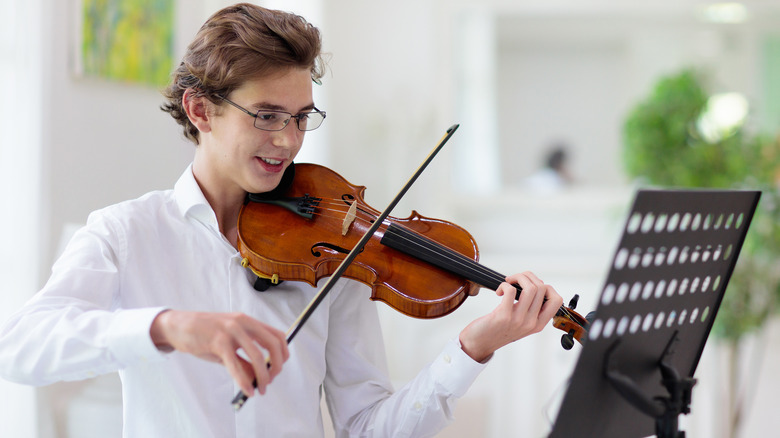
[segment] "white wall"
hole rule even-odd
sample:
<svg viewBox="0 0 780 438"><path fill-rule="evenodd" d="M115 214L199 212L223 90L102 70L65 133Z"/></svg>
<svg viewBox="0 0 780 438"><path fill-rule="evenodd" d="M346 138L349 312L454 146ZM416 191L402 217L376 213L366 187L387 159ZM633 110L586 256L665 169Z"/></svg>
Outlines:
<svg viewBox="0 0 780 438"><path fill-rule="evenodd" d="M34 293L37 287L38 264L34 261L40 256L40 180L39 161L41 157L40 134L42 100L41 75L40 46L48 35L35 17L41 7L38 0L33 0L22 4L2 3L3 12L0 16L0 92L5 102L0 108L0 199L3 203L0 214L0 276L3 280L0 290L0 320L6 319ZM0 423L9 436L34 436L37 432L35 412L35 391L31 388L0 380Z"/></svg>
<svg viewBox="0 0 780 438"><path fill-rule="evenodd" d="M367 201L381 210L451 124L460 122L463 127L393 213L404 217L413 207L425 215L448 218L469 228L481 245L483 262L504 272L533 268L566 297L581 293L581 309L593 308L630 191L619 168L619 123L626 108L649 87L659 72L669 71L692 59L716 67L718 84L742 90L760 101L757 77L757 31L737 26L686 33L679 30L691 22L670 20L668 11L652 11L653 20L644 27L630 24L639 14L626 7L602 17L611 2L570 2L400 0L393 2L366 2L349 0L271 2L275 6L316 15L332 58L318 101L328 113L327 126L309 137L308 146L323 149L310 156L336 169L354 183L368 186ZM83 222L91 210L159 188L170 187L191 158L193 149L167 114L157 110L161 100L158 90L73 76L69 61L72 18L77 1L40 0L43 4L37 24L46 29L40 83L43 128L37 181L41 224L33 224L41 238L37 273L23 279L35 289L45 280L66 224ZM576 357L559 349L555 330L548 330L534 340L517 344L498 355L461 404L456 425L441 436L539 436L549 425L545 415ZM494 35L483 35L496 49L494 95L484 100L498 102L498 137L481 141L468 134L470 119L463 119L463 83L456 69L463 63L461 18L476 4L493 19ZM449 317L434 321L411 321L381 306L393 376L400 384L418 371L446 339L454 336L467 322L494 306L488 290ZM116 381L108 377L103 382L52 386L41 390L41 436L53 437L79 423L72 420L94 399L117 401ZM518 181L535 167L546 141L555 134L573 139L575 172L584 185L571 191L542 197L515 189ZM221 0L180 1L177 13L179 54L205 18L228 1ZM717 399L724 375L714 352L699 367L704 376L696 392ZM497 172L507 189L468 197L451 181L476 181L487 172ZM455 173L458 155L496 153L502 166ZM718 407L695 407L692 427L705 436L714 436ZM748 419L751 425L774 421L759 408L769 403L757 405ZM413 345L397 341L417 337L422 332L430 336ZM775 378L766 378L762 390L779 386ZM65 403L74 394L82 394L77 403ZM667 6L685 2L654 2ZM109 429L116 422L107 415Z"/></svg>

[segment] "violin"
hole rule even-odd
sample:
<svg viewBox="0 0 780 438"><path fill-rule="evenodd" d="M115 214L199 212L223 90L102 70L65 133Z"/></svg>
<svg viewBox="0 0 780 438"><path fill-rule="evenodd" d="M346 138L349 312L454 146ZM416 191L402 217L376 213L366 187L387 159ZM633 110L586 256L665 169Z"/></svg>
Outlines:
<svg viewBox="0 0 780 438"><path fill-rule="evenodd" d="M250 269L260 278L274 285L286 280L303 281L315 286L321 278L331 275L370 227L375 225L380 213L364 202L365 187L353 185L329 168L313 164L290 165L276 190L263 194L249 194L238 218L238 248L243 258L242 264ZM496 290L506 276L480 264L478 247L473 237L463 228L447 221L425 217L414 211L406 218L386 217L345 270L343 276L359 281L371 287L371 299L384 302L403 314L417 318L437 318L453 312L471 295L476 295L480 287ZM573 310L577 296L567 306L561 306L553 319L553 326L566 332L561 341L564 348L571 349L575 340L581 343L590 322Z"/></svg>
<svg viewBox="0 0 780 438"><path fill-rule="evenodd" d="M424 217L415 212L405 219L390 217L389 213L457 129L459 125L453 125L385 210L381 213L366 204L363 198L365 187L352 185L335 172L325 167L311 164L289 165L279 184L271 193L248 194L238 218L238 248L243 258L242 265L252 270L258 278L255 287L260 290L286 280L305 281L315 287L320 277L329 277L286 334L290 343L339 278L345 276L369 285L372 290L371 299L385 302L398 311L417 318L435 318L451 313L482 286L496 290L506 277L478 263L478 248L473 238L466 230L449 222ZM562 347L572 349L575 340L582 343L592 314L584 318L573 310L579 298L575 295L568 307L561 306L553 318L553 325L565 332L561 339ZM249 397L240 391L231 402L235 410L239 410ZM523 288L515 284L518 298Z"/></svg>

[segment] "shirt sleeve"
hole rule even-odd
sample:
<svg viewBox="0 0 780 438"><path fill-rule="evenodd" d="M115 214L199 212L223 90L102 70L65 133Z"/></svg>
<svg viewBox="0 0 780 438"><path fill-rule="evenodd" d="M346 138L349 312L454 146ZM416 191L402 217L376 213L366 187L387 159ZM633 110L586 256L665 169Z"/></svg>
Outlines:
<svg viewBox="0 0 780 438"><path fill-rule="evenodd" d="M327 353L328 369L325 384L325 393L337 437L421 437L434 436L454 420L453 415L457 399L464 395L486 365L476 362L463 352L457 340L450 340L438 357L412 380L397 391L393 391L388 375L386 358L375 304L364 298L354 299L356 294L365 295L364 291L345 291L333 301L332 306L338 306L338 311L332 311Z"/></svg>
<svg viewBox="0 0 780 438"><path fill-rule="evenodd" d="M114 371L138 363L163 359L164 355L153 345L149 332L152 321L164 308L118 309L123 235L107 218L93 213L87 225L76 233L52 269L52 275L44 288L10 318L0 329L0 376L14 382L33 385L43 385L64 380L79 380Z"/></svg>

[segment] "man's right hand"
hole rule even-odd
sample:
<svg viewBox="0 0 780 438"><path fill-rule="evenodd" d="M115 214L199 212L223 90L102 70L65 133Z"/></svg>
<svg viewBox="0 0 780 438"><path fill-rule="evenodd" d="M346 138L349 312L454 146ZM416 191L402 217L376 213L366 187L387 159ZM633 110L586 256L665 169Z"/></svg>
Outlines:
<svg viewBox="0 0 780 438"><path fill-rule="evenodd" d="M289 357L285 333L281 331L241 313L216 313L167 310L158 315L153 322L150 331L152 341L160 349L172 349L191 354L202 359L223 364L244 393L250 398L254 393L253 381L256 381L258 391L264 395L266 387L281 370L283 364ZM239 355L238 350L243 350L243 354ZM245 360L242 355L250 360Z"/></svg>

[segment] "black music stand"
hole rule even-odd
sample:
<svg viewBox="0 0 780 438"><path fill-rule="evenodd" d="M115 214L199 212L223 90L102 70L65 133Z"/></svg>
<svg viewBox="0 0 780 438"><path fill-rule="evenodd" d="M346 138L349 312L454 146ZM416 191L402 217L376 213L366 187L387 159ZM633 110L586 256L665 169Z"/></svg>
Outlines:
<svg viewBox="0 0 780 438"><path fill-rule="evenodd" d="M757 191L671 190L641 190L637 194L585 342L549 438L568 437L630 438L656 435L660 438L682 438L686 433L678 431L678 414L688 414L692 389L696 382L693 377L760 197Z"/></svg>

